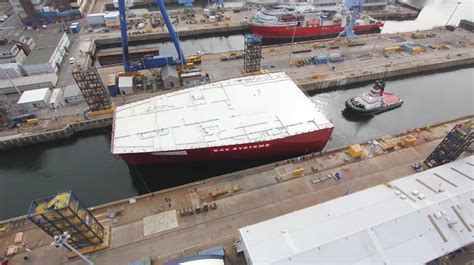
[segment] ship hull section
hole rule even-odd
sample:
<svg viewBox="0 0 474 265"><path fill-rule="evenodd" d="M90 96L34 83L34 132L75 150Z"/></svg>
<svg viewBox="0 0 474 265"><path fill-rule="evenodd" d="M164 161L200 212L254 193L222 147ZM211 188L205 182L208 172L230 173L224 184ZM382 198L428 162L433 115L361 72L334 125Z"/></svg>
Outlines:
<svg viewBox="0 0 474 265"><path fill-rule="evenodd" d="M324 26L308 27L296 27L296 30L294 27L290 26L283 25L279 26L273 25L260 25L252 24L251 29L252 33L261 36L265 39L282 39L286 40L288 39L292 39L294 33L295 40L301 41L302 40L306 40L322 38L329 38L338 36L344 29L344 27L337 25ZM360 25L353 27L356 34L378 33L383 25L381 22L378 22L374 24L364 25Z"/></svg>
<svg viewBox="0 0 474 265"><path fill-rule="evenodd" d="M129 166L159 164L180 164L230 160L246 160L287 156L297 156L314 152L321 151L329 140L333 131L333 127L311 132L274 140L254 143L217 147L191 149L166 152L146 153L136 153L118 154Z"/></svg>

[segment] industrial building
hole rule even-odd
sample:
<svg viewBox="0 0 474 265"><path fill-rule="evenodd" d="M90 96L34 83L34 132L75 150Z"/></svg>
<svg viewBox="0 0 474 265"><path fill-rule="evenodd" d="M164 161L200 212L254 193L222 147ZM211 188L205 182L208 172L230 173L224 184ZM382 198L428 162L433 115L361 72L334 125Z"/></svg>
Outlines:
<svg viewBox="0 0 474 265"><path fill-rule="evenodd" d="M35 47L35 43L33 39L29 37L22 36L18 39L13 38L7 39L0 44L0 64L11 63L15 63L22 64L26 58L31 52L31 50Z"/></svg>
<svg viewBox="0 0 474 265"><path fill-rule="evenodd" d="M399 264L405 263L420 264L429 262L473 243L474 208L472 206L472 195L474 191L472 169L474 155L466 158L381 185L262 222L239 229L240 241L237 245L239 250L243 251L248 264L350 264L358 263Z"/></svg>
<svg viewBox="0 0 474 265"><path fill-rule="evenodd" d="M31 76L26 76L15 78L0 80L0 94L8 94L17 93L19 89L19 91L24 91L42 88L54 88L58 82L58 78L57 74L53 73L48 73L50 74L46 74Z"/></svg>
<svg viewBox="0 0 474 265"><path fill-rule="evenodd" d="M23 93L17 103L18 106L28 111L46 107L49 105L49 101L51 94L51 92L49 88L41 88L43 89L39 89L31 90L23 92Z"/></svg>
<svg viewBox="0 0 474 265"><path fill-rule="evenodd" d="M35 75L47 73L57 73L60 65L67 51L70 44L70 41L66 33L52 33L42 35L38 41L35 47L27 58L23 64L23 68L28 75Z"/></svg>
<svg viewBox="0 0 474 265"><path fill-rule="evenodd" d="M49 12L53 10L64 11L70 10L75 8L76 9L80 8L81 4L82 4L82 0L54 0L50 1L44 0L9 0L10 4L15 12L23 19L31 19L35 17L38 13Z"/></svg>
<svg viewBox="0 0 474 265"><path fill-rule="evenodd" d="M180 80L179 75L177 71L174 67L168 65L163 67L162 68L160 74L161 74L161 78L163 82L163 85L165 89L175 88L179 88L180 86Z"/></svg>
<svg viewBox="0 0 474 265"><path fill-rule="evenodd" d="M69 106L79 104L85 101L85 99L77 85L72 85L65 87L64 92L62 96L64 104Z"/></svg>
<svg viewBox="0 0 474 265"><path fill-rule="evenodd" d="M21 65L20 65L17 63L8 63L4 64L0 64L0 80L2 80L21 77L22 76L24 76L23 69L22 71Z"/></svg>

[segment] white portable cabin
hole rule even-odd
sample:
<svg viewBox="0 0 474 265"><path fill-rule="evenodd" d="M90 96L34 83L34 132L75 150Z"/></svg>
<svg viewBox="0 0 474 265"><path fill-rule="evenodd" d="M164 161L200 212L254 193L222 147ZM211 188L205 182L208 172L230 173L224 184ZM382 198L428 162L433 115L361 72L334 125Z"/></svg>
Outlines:
<svg viewBox="0 0 474 265"><path fill-rule="evenodd" d="M17 103L18 106L26 110L33 110L46 107L48 106L49 101L51 94L51 92L49 88L41 88L43 89L39 89L31 90L23 92L23 93Z"/></svg>
<svg viewBox="0 0 474 265"><path fill-rule="evenodd" d="M119 90L121 94L126 95L133 94L134 92L134 90L133 77L119 77Z"/></svg>
<svg viewBox="0 0 474 265"><path fill-rule="evenodd" d="M86 19L88 26L92 26L105 25L106 23L104 16L104 13L93 13L95 14L90 14L86 16Z"/></svg>
<svg viewBox="0 0 474 265"><path fill-rule="evenodd" d="M62 97L63 93L61 89L59 88L57 88L52 91L48 106L49 108L54 109L61 107Z"/></svg>

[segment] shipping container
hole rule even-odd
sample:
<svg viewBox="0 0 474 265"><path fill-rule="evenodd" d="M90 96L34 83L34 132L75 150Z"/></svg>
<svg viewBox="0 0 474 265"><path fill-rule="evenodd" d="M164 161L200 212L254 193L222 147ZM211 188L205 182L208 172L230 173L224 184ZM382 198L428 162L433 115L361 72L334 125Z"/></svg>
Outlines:
<svg viewBox="0 0 474 265"><path fill-rule="evenodd" d="M91 14L86 16L86 20L88 25L90 26L105 25L104 13L94 13L96 14Z"/></svg>
<svg viewBox="0 0 474 265"><path fill-rule="evenodd" d="M174 60L172 56L146 56L142 58L142 63L145 69L153 68L157 68L162 67L166 65L172 65L174 64Z"/></svg>
<svg viewBox="0 0 474 265"><path fill-rule="evenodd" d="M328 60L327 56L323 54L320 54L313 57L313 63L316 64L324 64L328 62Z"/></svg>
<svg viewBox="0 0 474 265"><path fill-rule="evenodd" d="M335 54L330 54L328 59L329 59L330 62L339 62L344 61L344 56L342 56L342 55L338 53L333 53Z"/></svg>

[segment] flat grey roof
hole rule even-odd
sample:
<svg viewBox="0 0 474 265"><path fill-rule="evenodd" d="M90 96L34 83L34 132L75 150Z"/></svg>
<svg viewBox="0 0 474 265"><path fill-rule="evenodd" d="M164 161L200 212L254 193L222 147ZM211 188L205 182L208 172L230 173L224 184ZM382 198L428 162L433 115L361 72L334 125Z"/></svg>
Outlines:
<svg viewBox="0 0 474 265"><path fill-rule="evenodd" d="M57 46L62 37L64 33L52 33L48 34L45 34L39 37L36 43L35 47L31 53L26 59L23 65L29 65L43 63L48 62Z"/></svg>
<svg viewBox="0 0 474 265"><path fill-rule="evenodd" d="M81 92L80 90L76 84L72 85L70 85L65 87L63 95L63 98L79 96L83 94Z"/></svg>

